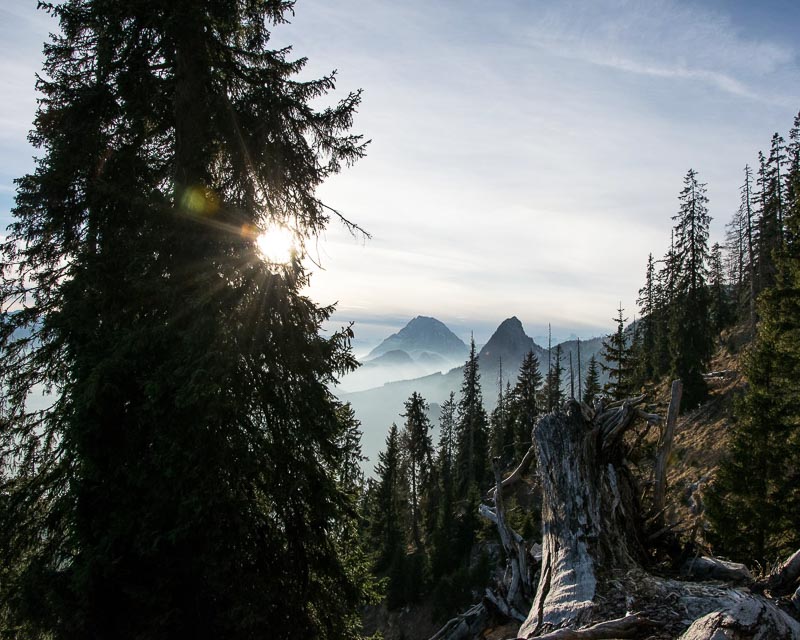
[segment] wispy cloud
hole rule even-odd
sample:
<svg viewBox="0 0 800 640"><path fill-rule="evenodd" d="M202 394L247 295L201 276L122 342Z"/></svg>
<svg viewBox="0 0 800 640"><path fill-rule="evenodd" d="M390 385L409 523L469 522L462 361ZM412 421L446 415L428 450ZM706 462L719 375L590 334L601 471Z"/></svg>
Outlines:
<svg viewBox="0 0 800 640"><path fill-rule="evenodd" d="M693 4L671 0L600 0L590 3L572 0L544 4L542 12L529 31L532 42L554 54L628 72L660 78L686 79L699 81L736 96L782 105L791 105L797 94L776 93L774 85L765 89L764 76L786 73L798 78L797 49L786 44L758 39L747 35L734 25L727 15Z"/></svg>

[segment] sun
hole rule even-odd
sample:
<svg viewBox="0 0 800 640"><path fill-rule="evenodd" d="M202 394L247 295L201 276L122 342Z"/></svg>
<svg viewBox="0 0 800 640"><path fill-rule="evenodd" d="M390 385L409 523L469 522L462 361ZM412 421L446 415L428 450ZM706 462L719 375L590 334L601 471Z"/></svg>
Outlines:
<svg viewBox="0 0 800 640"><path fill-rule="evenodd" d="M273 264L286 264L290 262L295 253L295 238L291 231L286 227L274 225L264 230L256 236L255 242L257 251L264 261Z"/></svg>

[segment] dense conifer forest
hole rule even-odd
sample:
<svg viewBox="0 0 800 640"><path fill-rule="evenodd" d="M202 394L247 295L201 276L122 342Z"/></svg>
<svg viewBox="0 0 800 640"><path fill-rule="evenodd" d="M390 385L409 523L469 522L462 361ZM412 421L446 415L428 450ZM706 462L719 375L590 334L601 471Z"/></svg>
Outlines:
<svg viewBox="0 0 800 640"><path fill-rule="evenodd" d="M451 393L433 418L427 399L415 390L391 425L371 475L363 473L359 418L334 392L337 379L356 367L349 326L328 335L321 329L333 312L302 293L310 275L301 260L304 247L333 221L366 233L318 197L320 185L367 154L367 142L351 129L362 95L356 90L333 101L336 74L306 79L304 58L271 44L271 32L288 20L294 3L283 0L67 1L42 7L59 21L60 32L47 44L31 141L39 152L34 171L18 178L14 222L2 246L0 309L0 638L297 638L420 637L491 638L648 638L800 637L800 259L800 113L785 136L775 133L755 167L743 166L740 205L727 225L725 242L710 244L709 192L699 171L690 168L676 186L668 253L647 257L636 310L617 307L598 359L548 346L546 363L530 350L517 370L497 384L497 403L487 412L477 347L472 339L458 393ZM731 354L744 377L728 420L726 452L714 474L691 496L691 523L669 520L677 505L665 486L676 419L700 420L716 379L730 373L709 368L720 352ZM280 230L292 234L296 249L285 261L271 258L263 239ZM46 408L31 408L29 398L42 387L52 392ZM402 610L425 622L398 628Z"/></svg>

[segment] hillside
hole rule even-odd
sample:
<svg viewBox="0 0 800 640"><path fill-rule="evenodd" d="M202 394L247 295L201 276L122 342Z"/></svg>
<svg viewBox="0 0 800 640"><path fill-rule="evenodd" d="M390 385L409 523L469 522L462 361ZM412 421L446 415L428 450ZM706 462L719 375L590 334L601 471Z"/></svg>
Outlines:
<svg viewBox="0 0 800 640"><path fill-rule="evenodd" d="M677 424L670 464L667 470L668 490L668 501L673 507L672 520L691 519L689 510L694 490L701 498L704 489L713 478L722 458L726 453L734 420L733 413L735 399L745 391L746 383L741 373L741 361L750 340L742 328L725 331L707 370L717 374L707 378L710 394L709 399L696 409L680 416ZM659 409L665 411L668 404L668 385L665 380L655 390L655 395L659 401Z"/></svg>

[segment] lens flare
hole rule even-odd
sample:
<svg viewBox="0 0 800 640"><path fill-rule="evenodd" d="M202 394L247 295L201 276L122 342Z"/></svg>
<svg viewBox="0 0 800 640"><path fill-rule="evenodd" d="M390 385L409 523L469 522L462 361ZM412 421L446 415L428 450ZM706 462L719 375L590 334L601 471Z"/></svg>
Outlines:
<svg viewBox="0 0 800 640"><path fill-rule="evenodd" d="M264 261L273 264L286 264L290 262L295 252L295 240L293 234L288 228L280 226L271 226L257 235L255 239L256 250Z"/></svg>

